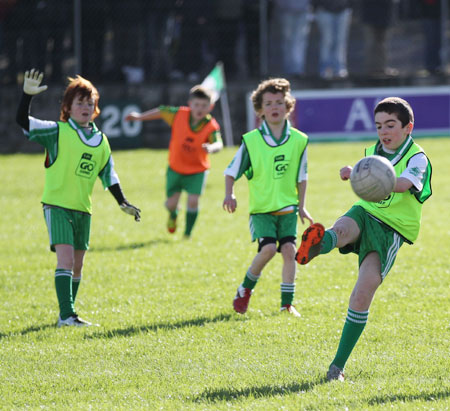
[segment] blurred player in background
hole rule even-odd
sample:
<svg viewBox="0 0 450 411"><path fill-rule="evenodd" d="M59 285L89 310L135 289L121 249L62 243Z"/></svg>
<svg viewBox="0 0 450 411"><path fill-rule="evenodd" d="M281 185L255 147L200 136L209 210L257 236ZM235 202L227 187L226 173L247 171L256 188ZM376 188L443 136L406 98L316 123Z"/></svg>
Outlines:
<svg viewBox="0 0 450 411"><path fill-rule="evenodd" d="M199 200L204 188L210 163L208 154L220 151L223 147L219 125L210 113L213 108L211 92L201 86L197 85L190 90L188 103L188 107L161 106L142 113L131 112L125 119L129 121L147 121L162 119L171 127L171 138L169 146L169 163L166 176L166 193L167 197L165 205L169 213L167 227L169 233L174 233L177 227L178 205L181 194L183 190L188 193L184 237L189 238L197 218L199 207Z"/></svg>
<svg viewBox="0 0 450 411"><path fill-rule="evenodd" d="M93 121L100 112L98 105L99 93L92 83L82 77L70 78L62 100L59 122L40 120L29 115L32 97L46 90L47 86L41 85L44 74L34 70L25 72L22 97L18 108L16 120L23 129L28 139L44 146L46 155L45 162L46 173L44 191L42 199L44 215L49 233L51 250L56 252L57 264L55 275L55 284L60 312L57 326L88 326L92 324L80 318L75 311L74 305L81 279L85 254L89 246L91 216L92 210L91 197L96 177L100 178L105 189L109 189L123 211L134 216L136 221L140 221L140 210L128 202L123 195L112 157L107 137L98 129Z"/></svg>
<svg viewBox="0 0 450 411"><path fill-rule="evenodd" d="M235 181L243 175L247 176L249 187L250 229L253 241L258 240L258 251L241 284L233 301L234 311L244 314L247 310L251 294L267 263L276 255L277 251L281 253L283 260L281 291L281 310L298 317L300 316L293 304L295 289L296 266L295 259L297 227L297 213L303 224L305 219L312 223L312 219L305 207L307 179L307 149L308 137L300 131L292 127L288 119L295 105L295 100L290 93L290 84L286 79L278 78L262 81L252 95L252 101L255 112L262 120L261 127L244 134L242 144L225 172L225 197L222 208L231 213L235 212L237 205L233 190Z"/></svg>
<svg viewBox="0 0 450 411"><path fill-rule="evenodd" d="M358 278L350 298L347 316L336 355L331 364L327 376L328 380L344 380L344 367L367 322L371 303L376 291L392 267L401 245L405 242L412 244L417 238L420 227L422 203L431 196L431 165L422 148L413 141L411 134L414 123L414 115L409 103L399 97L389 97L379 102L375 108L375 122L379 138L378 142L366 150L366 155L379 155L388 159L394 167L397 177L393 192L385 199L377 203L360 200L343 216L338 219L331 228L325 231L323 226L318 223L312 225L304 232L297 256L297 261L301 264L306 264L317 255L328 253L337 247L342 254L353 252L359 255L359 271ZM345 166L340 171L341 180L348 180L353 167Z"/></svg>

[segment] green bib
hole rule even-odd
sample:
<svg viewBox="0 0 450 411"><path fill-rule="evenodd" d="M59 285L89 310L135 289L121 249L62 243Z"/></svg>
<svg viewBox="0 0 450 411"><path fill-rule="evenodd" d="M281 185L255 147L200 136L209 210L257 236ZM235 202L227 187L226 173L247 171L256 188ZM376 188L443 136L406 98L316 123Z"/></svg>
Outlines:
<svg viewBox="0 0 450 411"><path fill-rule="evenodd" d="M81 130L76 130L67 122L58 122L59 131L58 136L58 153L56 159L46 170L44 193L42 199L43 203L92 214L91 196L96 178L108 162L111 152L108 141L101 132L96 133L88 140Z"/></svg>
<svg viewBox="0 0 450 411"><path fill-rule="evenodd" d="M420 227L422 206L423 202L431 196L431 164L428 160L428 167L426 173L422 191L418 193L409 190L403 193L396 193L392 192L388 197L377 203L360 200L354 204L362 207L369 213L399 233L412 244L417 239ZM413 141L410 136L398 154L392 161L397 177L407 168L408 162L411 157L418 153L424 153L423 149ZM366 156L377 154L378 143L366 149Z"/></svg>
<svg viewBox="0 0 450 411"><path fill-rule="evenodd" d="M291 127L289 138L283 144L276 146L271 146L266 143L260 131L256 130L251 131L243 136L243 140L249 154L251 165L251 172L246 174L249 181L249 210L250 214L268 213L276 211L291 205L298 205L298 176L301 158L308 141L307 135Z"/></svg>

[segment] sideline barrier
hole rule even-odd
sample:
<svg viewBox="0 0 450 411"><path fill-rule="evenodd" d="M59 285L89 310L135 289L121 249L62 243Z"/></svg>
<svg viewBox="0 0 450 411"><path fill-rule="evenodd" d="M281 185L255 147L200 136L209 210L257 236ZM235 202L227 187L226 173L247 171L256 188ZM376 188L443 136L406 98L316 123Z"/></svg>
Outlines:
<svg viewBox="0 0 450 411"><path fill-rule="evenodd" d="M446 86L431 87L368 88L335 90L315 90L293 91L292 95L296 98L296 107L290 119L295 127L308 134L310 141L341 141L345 140L356 141L376 138L376 130L373 119L373 111L376 104L385 97L394 96L404 98L411 104L415 116L414 137L450 136L450 87ZM257 126L259 120L255 117L249 93L247 100L247 129L251 130Z"/></svg>

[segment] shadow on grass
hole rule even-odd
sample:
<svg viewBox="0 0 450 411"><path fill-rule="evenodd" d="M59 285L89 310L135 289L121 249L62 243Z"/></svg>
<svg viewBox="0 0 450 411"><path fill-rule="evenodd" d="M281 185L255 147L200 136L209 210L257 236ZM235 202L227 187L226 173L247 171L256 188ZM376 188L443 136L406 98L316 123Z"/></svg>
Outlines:
<svg viewBox="0 0 450 411"><path fill-rule="evenodd" d="M37 332L52 328L56 328L56 323L53 323L49 324L45 324L33 326L28 327L23 330L9 333L8 334L2 333L0 333L0 339L2 339L8 337L22 336L30 333Z"/></svg>
<svg viewBox="0 0 450 411"><path fill-rule="evenodd" d="M368 401L368 404L373 405L391 404L397 402L404 403L418 401L433 401L445 399L450 397L450 391L441 391L433 393L425 392L418 394L409 395L403 394L395 394L383 396L378 396L373 398Z"/></svg>
<svg viewBox="0 0 450 411"><path fill-rule="evenodd" d="M322 377L317 379L314 381L299 383L294 383L283 385L266 385L240 389L227 389L207 390L192 400L195 402L201 403L206 402L235 401L244 398L264 398L310 391L317 385L326 383L326 379Z"/></svg>
<svg viewBox="0 0 450 411"><path fill-rule="evenodd" d="M110 338L135 335L141 333L152 332L160 330L172 330L189 327L200 327L210 323L212 323L231 320L232 314L220 314L213 318L201 317L193 319L181 321L159 323L140 326L131 326L126 328L109 330L102 332L95 332L92 334L84 336L88 339L101 338Z"/></svg>
<svg viewBox="0 0 450 411"><path fill-rule="evenodd" d="M169 239L155 239L145 242L141 242L128 244L124 244L116 246L110 246L112 247L105 246L91 247L88 252L96 252L113 251L117 251L135 249L150 247L155 245L169 243Z"/></svg>

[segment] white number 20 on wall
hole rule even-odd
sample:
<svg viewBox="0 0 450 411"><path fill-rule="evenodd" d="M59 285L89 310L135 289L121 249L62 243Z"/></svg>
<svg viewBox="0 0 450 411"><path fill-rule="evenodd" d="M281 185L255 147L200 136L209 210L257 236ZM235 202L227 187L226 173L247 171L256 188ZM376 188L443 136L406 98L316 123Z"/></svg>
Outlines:
<svg viewBox="0 0 450 411"><path fill-rule="evenodd" d="M102 107L100 116L102 120L101 130L105 133L108 138L114 138L125 137L132 138L137 136L141 133L142 127L142 122L138 121L134 122L126 121L124 120L127 115L133 111L140 112L140 108L135 105L128 105L121 107L111 104Z"/></svg>

